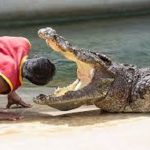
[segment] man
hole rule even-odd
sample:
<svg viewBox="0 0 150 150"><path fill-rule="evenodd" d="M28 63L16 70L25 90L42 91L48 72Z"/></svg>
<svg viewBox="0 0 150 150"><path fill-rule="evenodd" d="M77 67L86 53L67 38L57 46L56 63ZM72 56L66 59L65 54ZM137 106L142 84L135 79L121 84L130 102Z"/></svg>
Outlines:
<svg viewBox="0 0 150 150"><path fill-rule="evenodd" d="M26 38L22 37L18 37L2 36L4 37L0 37L0 94L8 94L8 103L6 107L9 108L14 104L20 105L22 107L27 108L32 106L30 104L26 104L21 98L15 91L16 89L22 85L22 81L24 77L34 84L39 85L44 85L48 83L51 80L55 73L55 68L54 64L51 63L49 59L42 57L30 59L27 59L27 57L31 48L31 44L30 43ZM14 120L22 118L18 115L2 111L1 113L0 111L0 120Z"/></svg>

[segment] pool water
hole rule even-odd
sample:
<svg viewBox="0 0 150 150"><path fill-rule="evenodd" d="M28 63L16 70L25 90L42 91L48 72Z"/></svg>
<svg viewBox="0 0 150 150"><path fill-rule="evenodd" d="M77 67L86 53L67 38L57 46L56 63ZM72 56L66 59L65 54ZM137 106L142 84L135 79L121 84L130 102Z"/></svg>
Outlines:
<svg viewBox="0 0 150 150"><path fill-rule="evenodd" d="M53 80L47 86L59 86L57 85L63 86L67 84L72 82L76 77L76 66L74 63L67 60L65 58L54 52L45 44L45 42L40 39L37 34L38 29L49 26L57 30L58 33L63 36L69 41L73 44L79 47L106 54L108 56L113 60L117 62L124 63L128 63L136 65L139 67L144 67L149 66L150 62L150 16L135 16L137 17L117 18L113 19L93 20L81 22L75 22L56 24L51 24L43 23L42 25L26 26L19 27L17 26L10 27L0 29L0 35L21 36L27 37L31 41L32 49L29 57L31 58L37 56L44 56L48 57L55 63L57 71L55 76ZM32 84L25 80L25 86L33 86Z"/></svg>

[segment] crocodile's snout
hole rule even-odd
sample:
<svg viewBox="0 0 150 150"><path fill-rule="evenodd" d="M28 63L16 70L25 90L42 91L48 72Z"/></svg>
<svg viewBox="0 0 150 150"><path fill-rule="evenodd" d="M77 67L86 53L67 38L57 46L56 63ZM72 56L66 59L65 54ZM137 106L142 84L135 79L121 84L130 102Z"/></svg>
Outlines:
<svg viewBox="0 0 150 150"><path fill-rule="evenodd" d="M39 37L43 39L54 38L55 34L56 36L56 31L53 29L49 27L45 28L43 28L38 31L38 33Z"/></svg>

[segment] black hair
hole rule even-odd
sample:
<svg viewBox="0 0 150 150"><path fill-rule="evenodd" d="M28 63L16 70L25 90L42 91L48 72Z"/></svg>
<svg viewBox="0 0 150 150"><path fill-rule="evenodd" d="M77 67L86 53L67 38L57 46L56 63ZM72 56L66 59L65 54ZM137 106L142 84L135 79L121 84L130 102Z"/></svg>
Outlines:
<svg viewBox="0 0 150 150"><path fill-rule="evenodd" d="M39 85L44 85L48 83L48 82L52 80L52 79L55 74L55 65L47 58L43 57L39 57L39 58L28 59L24 64L23 69L23 77L24 77L34 84Z"/></svg>

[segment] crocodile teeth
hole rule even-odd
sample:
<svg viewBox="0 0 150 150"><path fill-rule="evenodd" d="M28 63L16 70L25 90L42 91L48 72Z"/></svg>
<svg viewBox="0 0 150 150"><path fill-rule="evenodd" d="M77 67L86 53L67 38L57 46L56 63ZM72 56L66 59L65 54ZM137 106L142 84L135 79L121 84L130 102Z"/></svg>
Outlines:
<svg viewBox="0 0 150 150"><path fill-rule="evenodd" d="M59 90L61 88L59 87L58 86L56 90Z"/></svg>
<svg viewBox="0 0 150 150"><path fill-rule="evenodd" d="M80 81L75 88L75 91L79 90L81 88L82 82Z"/></svg>
<svg viewBox="0 0 150 150"><path fill-rule="evenodd" d="M57 87L57 90L56 88L53 94L56 94L60 89L60 87Z"/></svg>

